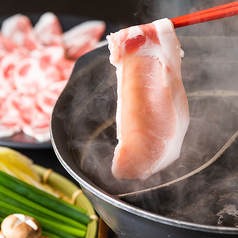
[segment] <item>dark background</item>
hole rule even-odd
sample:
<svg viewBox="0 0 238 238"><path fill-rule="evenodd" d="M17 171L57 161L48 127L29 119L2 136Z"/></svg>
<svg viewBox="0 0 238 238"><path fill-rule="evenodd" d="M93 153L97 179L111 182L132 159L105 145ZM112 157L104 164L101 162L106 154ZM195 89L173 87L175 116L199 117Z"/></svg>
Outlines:
<svg viewBox="0 0 238 238"><path fill-rule="evenodd" d="M15 0L1 1L0 15L11 15L17 13L43 13L50 10L56 14L66 14L89 17L103 20L123 26L145 23L164 17L172 18L181 15L189 13L192 10L200 10L209 7L215 6L229 2L234 2L231 0L215 0L211 1L203 0L134 0L37 0L39 1L25 0L20 1Z"/></svg>
<svg viewBox="0 0 238 238"><path fill-rule="evenodd" d="M82 16L98 19L100 19L117 24L127 25L132 24L137 24L142 22L142 17L140 12L137 12L142 6L146 8L147 3L143 4L142 1L138 0L80 0L42 0L38 1L26 0L21 1L11 0L1 2L0 15L11 15L17 13L42 13L47 11L51 11L57 14L66 14Z"/></svg>

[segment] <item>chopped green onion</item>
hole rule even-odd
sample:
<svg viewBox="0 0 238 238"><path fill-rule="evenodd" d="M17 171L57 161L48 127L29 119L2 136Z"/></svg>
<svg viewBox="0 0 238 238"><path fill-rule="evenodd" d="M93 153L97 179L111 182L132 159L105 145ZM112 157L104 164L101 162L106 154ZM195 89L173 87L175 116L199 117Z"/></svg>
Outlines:
<svg viewBox="0 0 238 238"><path fill-rule="evenodd" d="M54 221L62 224L62 222L41 212L22 203L21 203L13 198L8 196L0 192L0 201L2 201L12 205L16 207L20 207L22 210L27 211L31 213L35 213L34 214L50 220L53 220ZM0 215L1 217L1 213Z"/></svg>
<svg viewBox="0 0 238 238"><path fill-rule="evenodd" d="M14 203L14 201L11 200L13 199L23 204L24 205L26 205L24 210L25 210L34 214L37 215L37 211L40 211L40 217L44 217L44 213L45 214L54 218L74 227L78 228L82 230L86 230L87 228L88 227L76 221L67 217L57 213L38 204L8 189L1 185L0 186L0 201L1 199L1 194L4 194L10 197L11 198L9 200L13 203ZM27 207L33 208L33 211L28 209ZM23 208L21 205L20 203L20 207ZM6 202L9 202L6 200L5 198ZM43 216L41 214L42 212L43 214ZM5 197L3 196L2 196L3 198ZM12 204L13 205L17 204L15 203L16 204ZM36 212L34 211L35 209L36 211ZM45 218L48 219L48 217Z"/></svg>
<svg viewBox="0 0 238 238"><path fill-rule="evenodd" d="M14 177L2 171L0 171L0 184L1 184L11 190L26 198L52 210L63 215L71 218L77 221L86 225L90 222L90 218L87 214L82 213L83 209L78 210L80 209L78 207L64 201L59 198L54 197L54 196L43 191Z"/></svg>
<svg viewBox="0 0 238 238"><path fill-rule="evenodd" d="M0 201L0 210L4 210L8 215L15 213L19 213L30 216L38 220L44 230L44 227L47 231L52 232L52 233L57 235L57 232L63 232L67 234L68 235L62 237L66 238L72 238L72 236L80 237L84 237L86 233L87 232L76 228L75 228L62 224L57 223L52 221L30 213L23 210L19 208L2 201ZM50 229L51 231L48 230Z"/></svg>
<svg viewBox="0 0 238 238"><path fill-rule="evenodd" d="M42 235L45 236L52 238L63 238L59 236L48 232L42 231Z"/></svg>

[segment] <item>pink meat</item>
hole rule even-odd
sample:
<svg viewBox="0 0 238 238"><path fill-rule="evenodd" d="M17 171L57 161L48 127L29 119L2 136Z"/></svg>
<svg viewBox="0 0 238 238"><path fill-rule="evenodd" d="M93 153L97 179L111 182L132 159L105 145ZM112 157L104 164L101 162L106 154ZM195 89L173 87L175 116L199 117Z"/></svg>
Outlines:
<svg viewBox="0 0 238 238"><path fill-rule="evenodd" d="M0 85L2 83L10 86L11 90L15 90L16 88L14 80L13 73L18 64L23 60L26 56L25 57L20 54L19 54L16 52L12 53L10 53L5 55L2 59L0 65L0 73L2 77L0 81Z"/></svg>
<svg viewBox="0 0 238 238"><path fill-rule="evenodd" d="M105 30L106 26L106 24L102 21L90 20L92 21L87 21L76 26L67 31L68 32L63 33L63 42L65 46L66 54L66 56L70 59L75 59L75 60L84 54L94 49L102 36Z"/></svg>
<svg viewBox="0 0 238 238"><path fill-rule="evenodd" d="M61 74L61 76L58 80L64 79L65 81L66 79L68 80L71 74L75 61L73 60L67 59L65 56L65 52L62 46L50 46L38 51L34 51L34 56L40 59L43 65L44 63L46 66L50 65L54 65L58 70Z"/></svg>
<svg viewBox="0 0 238 238"><path fill-rule="evenodd" d="M21 121L20 114L16 107L16 93L11 91L7 91L7 96L4 97L4 94L2 94L0 89L0 137L12 136L14 134L21 131L21 126L20 128Z"/></svg>
<svg viewBox="0 0 238 238"><path fill-rule="evenodd" d="M117 137L119 142L115 150L112 166L112 173L117 178L126 178L133 179L137 178L144 180L155 173L162 170L168 166L179 157L183 140L189 124L189 111L188 104L181 76L181 57L183 53L172 24L168 19L162 19L146 25L136 26L121 30L107 37L111 54L110 59L111 63L116 66L118 93L118 100L116 117L117 129Z"/></svg>
<svg viewBox="0 0 238 238"><path fill-rule="evenodd" d="M34 31L36 36L41 42L44 46L62 46L63 44L62 39L62 35L63 31L60 23L58 17L54 14L50 12L45 12L40 18L34 27Z"/></svg>
<svg viewBox="0 0 238 238"><path fill-rule="evenodd" d="M56 63L56 67L59 69L62 74L64 79L67 80L69 79L73 69L75 62L74 60L66 59L67 58L63 59Z"/></svg>
<svg viewBox="0 0 238 238"><path fill-rule="evenodd" d="M62 31L60 23L58 19L53 13L47 12L41 16L34 29L29 18L21 14L17 14L3 21L0 36L0 137L10 136L21 131L41 142L48 141L50 138L49 130L50 120L50 116L55 103L66 84L72 71L76 58L85 53L93 48L105 30L105 23L98 21L90 21L79 25L65 33L64 38L66 45L64 45ZM67 55L75 59L67 59L66 55Z"/></svg>
<svg viewBox="0 0 238 238"><path fill-rule="evenodd" d="M36 98L34 96L30 95L25 95L18 93L17 97L15 97L13 103L15 107L19 113L18 124L23 132L27 135L32 137L36 139L41 142L50 140L49 132L50 118L50 113L46 113L41 110L42 109L38 107Z"/></svg>
<svg viewBox="0 0 238 238"><path fill-rule="evenodd" d="M37 92L42 90L47 87L48 84L55 81L61 80L63 76L62 75L55 65L48 64L42 60L35 58L27 58L19 62L19 63L14 70L14 74L13 75L14 81L17 91L23 94L28 95L35 95Z"/></svg>
<svg viewBox="0 0 238 238"><path fill-rule="evenodd" d="M30 111L28 111L28 108L24 108L26 109L26 113L29 112L25 117L24 117L26 124L25 122L22 126L22 131L27 135L32 137L41 142L47 141L50 140L49 128L50 124L50 114L48 113L42 112L35 104ZM27 97L26 100L28 100ZM23 110L25 109L23 108L22 108ZM21 114L24 115L26 114Z"/></svg>
<svg viewBox="0 0 238 238"><path fill-rule="evenodd" d="M43 112L50 115L51 114L56 101L57 101L58 97L63 90L68 80L64 80L60 81L56 81L49 84L44 90L40 91L36 94L36 101L38 108L40 108L42 112Z"/></svg>
<svg viewBox="0 0 238 238"><path fill-rule="evenodd" d="M13 52L16 48L17 50L18 46L10 40L6 38L1 34L0 35L0 50L2 50L8 53Z"/></svg>
<svg viewBox="0 0 238 238"><path fill-rule="evenodd" d="M10 17L3 21L2 25L1 30L2 35L13 42L17 45L22 47L30 51L35 49L41 46L40 42L35 35L33 31L33 27L29 18L26 16L19 14L17 14Z"/></svg>

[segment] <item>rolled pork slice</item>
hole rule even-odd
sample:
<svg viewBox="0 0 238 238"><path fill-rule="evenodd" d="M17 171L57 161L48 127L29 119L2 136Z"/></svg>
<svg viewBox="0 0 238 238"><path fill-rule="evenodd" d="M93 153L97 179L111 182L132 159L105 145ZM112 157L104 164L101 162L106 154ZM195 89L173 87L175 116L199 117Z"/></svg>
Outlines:
<svg viewBox="0 0 238 238"><path fill-rule="evenodd" d="M31 51L41 47L41 44L34 33L32 24L30 20L27 16L20 14L16 14L14 15L9 17L2 22L1 30L1 34L6 38L14 43L18 46L22 47L26 50Z"/></svg>
<svg viewBox="0 0 238 238"><path fill-rule="evenodd" d="M111 34L107 38L109 43L110 57L110 62L116 67L117 81L117 110L116 114L117 134L118 143L115 149L114 156L112 163L112 172L115 178L139 179L143 181L155 173L164 169L179 158L182 145L189 123L189 110L188 103L181 75L181 57L183 57L183 52L171 21L165 18L148 24L130 27Z"/></svg>
<svg viewBox="0 0 238 238"><path fill-rule="evenodd" d="M41 43L42 45L47 46L62 46L63 48L63 41L62 36L63 32L59 19L54 13L51 12L47 12L41 15L41 16L35 25L33 30L37 38Z"/></svg>

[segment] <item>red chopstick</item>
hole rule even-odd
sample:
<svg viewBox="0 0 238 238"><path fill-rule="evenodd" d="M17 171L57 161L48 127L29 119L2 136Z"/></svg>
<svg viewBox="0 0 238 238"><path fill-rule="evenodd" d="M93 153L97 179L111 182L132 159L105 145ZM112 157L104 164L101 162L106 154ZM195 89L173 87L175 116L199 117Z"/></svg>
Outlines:
<svg viewBox="0 0 238 238"><path fill-rule="evenodd" d="M185 15L170 19L173 23L175 28L196 24L198 23L210 21L219 19L236 15L238 15L238 0L234 2L230 3L211 8L193 13Z"/></svg>

